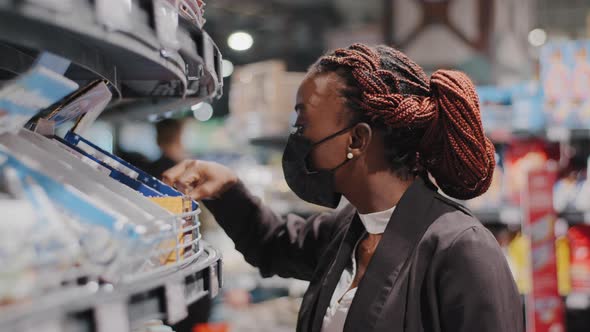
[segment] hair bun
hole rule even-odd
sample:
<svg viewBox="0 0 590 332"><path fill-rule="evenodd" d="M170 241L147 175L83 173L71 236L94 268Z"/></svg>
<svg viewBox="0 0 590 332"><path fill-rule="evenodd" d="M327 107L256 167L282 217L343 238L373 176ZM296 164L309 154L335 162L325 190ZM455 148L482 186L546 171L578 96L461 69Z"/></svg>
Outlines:
<svg viewBox="0 0 590 332"><path fill-rule="evenodd" d="M428 128L421 143L421 156L424 165L434 177L440 187L446 194L459 199L470 199L478 196L486 192L490 185L495 167L495 148L489 139L485 137L482 124L478 97L472 82L465 74L457 71L439 70L432 75L430 84L432 96L431 102L436 104L438 115Z"/></svg>
<svg viewBox="0 0 590 332"><path fill-rule="evenodd" d="M327 71L345 68L349 76L344 78L353 82L348 84L358 89L358 95L349 98L348 103L356 110L371 121L384 124L388 129L419 129L420 134L412 138L412 145L399 148L410 150L415 156L417 151L420 162L433 175L441 189L447 194L459 199L469 199L481 195L488 189L491 182L495 165L494 146L484 135L480 114L478 98L473 84L465 74L459 72L442 70L435 72L428 83L428 79L421 68L401 52L389 47L380 47L373 49L363 44L355 44L348 48L336 50L320 59L316 67ZM399 142L390 142L395 145L404 144Z"/></svg>

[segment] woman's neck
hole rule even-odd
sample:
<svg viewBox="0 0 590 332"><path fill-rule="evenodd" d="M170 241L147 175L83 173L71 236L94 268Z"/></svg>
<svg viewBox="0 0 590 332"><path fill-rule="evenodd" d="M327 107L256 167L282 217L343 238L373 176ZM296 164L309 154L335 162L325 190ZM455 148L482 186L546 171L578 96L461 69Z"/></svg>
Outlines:
<svg viewBox="0 0 590 332"><path fill-rule="evenodd" d="M364 214L383 211L387 210L398 204L402 196L413 182L414 178L407 180L402 180L390 171L381 171L361 177L356 177L351 186L353 189L344 194L348 201L357 209L359 213Z"/></svg>

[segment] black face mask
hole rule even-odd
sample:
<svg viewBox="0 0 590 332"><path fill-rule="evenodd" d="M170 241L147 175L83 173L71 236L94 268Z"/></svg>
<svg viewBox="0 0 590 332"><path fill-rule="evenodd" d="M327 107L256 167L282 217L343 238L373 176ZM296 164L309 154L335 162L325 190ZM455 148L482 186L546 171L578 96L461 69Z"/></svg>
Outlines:
<svg viewBox="0 0 590 332"><path fill-rule="evenodd" d="M316 146L329 140L351 129L353 127L348 127L329 136L315 143L298 133L291 134L289 138L283 154L282 165L286 182L293 192L300 198L310 203L332 208L337 207L340 201L342 195L335 192L334 183L334 175L335 171L347 163L351 159L346 159L339 165L332 169L310 171L308 167L308 158L310 153Z"/></svg>

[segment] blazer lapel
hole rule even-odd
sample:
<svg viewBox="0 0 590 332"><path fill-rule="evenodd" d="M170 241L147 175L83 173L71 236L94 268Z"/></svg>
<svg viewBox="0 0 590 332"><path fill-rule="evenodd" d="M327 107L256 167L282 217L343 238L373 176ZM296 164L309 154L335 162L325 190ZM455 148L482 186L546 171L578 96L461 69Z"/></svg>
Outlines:
<svg viewBox="0 0 590 332"><path fill-rule="evenodd" d="M311 331L320 331L322 326L324 317L334 291L346 266L350 261L353 250L356 243L365 230L357 214L355 213L348 229L338 249L336 256L331 265L328 271L324 276L320 284L320 288L315 307L313 309Z"/></svg>
<svg viewBox="0 0 590 332"><path fill-rule="evenodd" d="M429 212L435 193L432 184L418 177L402 197L392 215L390 221L359 285L354 299L349 310L345 325L344 331L372 331L377 321L390 292L398 279L400 271L427 229L435 219ZM400 331L403 327L403 323L405 308L399 308L400 322Z"/></svg>

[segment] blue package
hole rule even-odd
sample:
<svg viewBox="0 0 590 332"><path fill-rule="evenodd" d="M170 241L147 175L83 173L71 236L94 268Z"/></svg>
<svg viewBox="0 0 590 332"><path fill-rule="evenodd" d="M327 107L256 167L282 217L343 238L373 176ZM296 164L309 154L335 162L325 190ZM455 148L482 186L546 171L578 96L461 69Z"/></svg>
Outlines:
<svg viewBox="0 0 590 332"><path fill-rule="evenodd" d="M573 43L564 41L549 43L542 48L540 57L541 79L544 101L544 107L549 126L556 127L576 128L580 125L576 118L576 110L573 85L574 81L574 54L575 48Z"/></svg>
<svg viewBox="0 0 590 332"><path fill-rule="evenodd" d="M9 83L0 90L0 132L13 131L21 127L31 118L41 110L57 102L72 92L78 89L78 85L74 82L42 66L37 65L24 74L20 76L15 80Z"/></svg>
<svg viewBox="0 0 590 332"><path fill-rule="evenodd" d="M147 197L160 197L164 196L163 194L135 179L130 176L134 175L128 172L126 174L117 169L112 166L112 162L106 162L98 158L94 155L58 137L54 137L53 139L68 147L73 154L78 154L91 160L101 166L101 170L107 170L110 177L142 194Z"/></svg>
<svg viewBox="0 0 590 332"><path fill-rule="evenodd" d="M511 87L510 91L512 100L513 114L511 121L514 129L534 132L538 132L542 130L546 127L546 114L543 109L544 100L540 86L537 82L532 81L517 84Z"/></svg>
<svg viewBox="0 0 590 332"><path fill-rule="evenodd" d="M22 183L27 176L31 178L42 187L52 202L62 210L82 222L93 224L106 228L113 232L120 232L120 220L113 214L99 208L72 189L36 170L31 168L4 150L0 149L0 169L7 167L15 169ZM135 239L138 235L133 228L123 230L125 235Z"/></svg>
<svg viewBox="0 0 590 332"><path fill-rule="evenodd" d="M574 41L574 57L573 84L573 96L576 107L576 114L575 118L579 128L585 129L590 128L590 40Z"/></svg>
<svg viewBox="0 0 590 332"><path fill-rule="evenodd" d="M108 163L119 171L140 182L152 188L163 195L176 197L180 196L184 196L182 193L167 185L140 169L136 167L117 156L110 154L86 139L72 132L69 132L65 135L64 140L73 145L87 152L87 153L100 155L99 159L108 160ZM193 201L193 208L194 210L198 208L198 204Z"/></svg>
<svg viewBox="0 0 590 332"><path fill-rule="evenodd" d="M480 102L480 103L484 104L488 103L500 105L511 105L511 96L510 89L502 87L492 86L477 86L476 89Z"/></svg>

